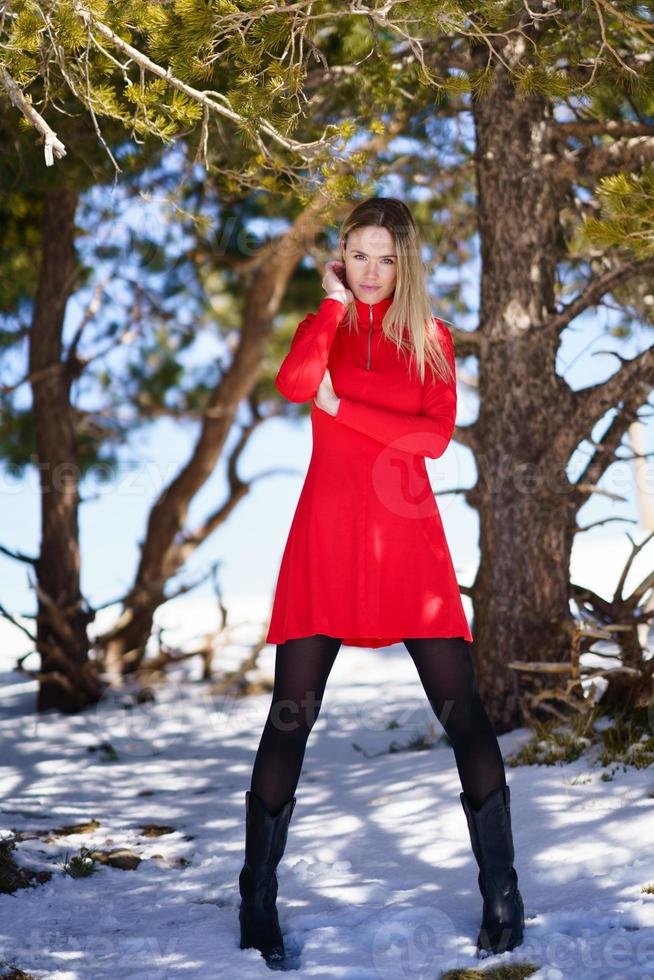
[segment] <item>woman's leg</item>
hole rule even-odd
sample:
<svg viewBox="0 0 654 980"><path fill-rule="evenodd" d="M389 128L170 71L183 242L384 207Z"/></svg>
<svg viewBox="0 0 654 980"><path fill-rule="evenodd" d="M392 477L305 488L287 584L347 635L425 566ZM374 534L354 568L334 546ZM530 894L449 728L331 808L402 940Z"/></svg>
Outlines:
<svg viewBox="0 0 654 980"><path fill-rule="evenodd" d="M452 744L462 786L460 797L468 825L473 851L479 867L478 883L484 901L482 921L477 939L477 949L500 953L522 944L524 927L524 906L515 869L510 807L510 789L506 783L504 765L497 739L480 698L468 643L461 637L451 638L405 639L404 643L413 659L430 702Z"/></svg>
<svg viewBox="0 0 654 980"><path fill-rule="evenodd" d="M308 736L318 716L328 677L343 640L320 634L311 636L291 639L277 645L274 684L271 704L261 737L252 772L251 790L263 800L271 814L275 815L294 793L300 776Z"/></svg>
<svg viewBox="0 0 654 980"><path fill-rule="evenodd" d="M438 638L408 638L403 641L413 660L428 698L452 745L463 791L475 807L479 807L490 793L505 783L505 768L497 739L480 697L468 643L463 637Z"/></svg>

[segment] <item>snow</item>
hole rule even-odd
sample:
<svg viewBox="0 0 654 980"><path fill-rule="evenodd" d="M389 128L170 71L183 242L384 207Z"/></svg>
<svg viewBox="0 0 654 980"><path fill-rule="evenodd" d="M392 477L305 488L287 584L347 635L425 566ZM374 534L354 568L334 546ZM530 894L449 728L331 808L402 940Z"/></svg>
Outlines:
<svg viewBox="0 0 654 980"><path fill-rule="evenodd" d="M654 882L652 843L654 784L651 769L616 768L608 783L588 754L569 765L508 767L517 872L527 917L524 943L513 951L479 960L475 948L482 907L453 754L425 697L408 653L400 645L376 650L342 647L329 680L322 709L307 746L286 852L279 867L278 907L293 977L326 980L432 980L446 970L531 962L538 967L534 980L654 977L654 896L641 890ZM35 684L11 669L22 638L6 624L2 628L2 834L27 833L14 852L19 865L53 872L47 883L0 896L1 961L48 980L154 980L270 977L270 971L257 950L239 950L238 876L243 860L245 796L270 694L240 699L213 694L209 684L176 672L167 687L156 688L155 701L126 708L127 693L113 692L87 713L74 717L34 714ZM142 859L135 871L101 865L89 878L62 875L62 863L82 848L129 848ZM100 822L94 832L50 837L56 827L93 819ZM525 728L499 736L505 758L531 737ZM430 733L434 735L428 751L401 750L414 735ZM152 838L141 831L144 823L170 825L174 832ZM275 650L265 647L260 672L272 679ZM119 757L112 762L90 748L110 742ZM221 663L238 662L243 650L228 648ZM205 628L191 610L193 629Z"/></svg>

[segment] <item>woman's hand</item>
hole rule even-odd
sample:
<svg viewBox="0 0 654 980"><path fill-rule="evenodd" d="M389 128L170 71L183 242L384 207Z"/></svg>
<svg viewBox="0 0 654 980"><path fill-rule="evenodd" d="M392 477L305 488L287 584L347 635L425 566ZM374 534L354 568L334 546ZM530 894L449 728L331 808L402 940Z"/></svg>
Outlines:
<svg viewBox="0 0 654 980"><path fill-rule="evenodd" d="M327 368L314 399L317 406L335 417L338 410L340 400L336 394L333 387L329 370Z"/></svg>
<svg viewBox="0 0 654 980"><path fill-rule="evenodd" d="M354 301L354 296L350 289L345 285L345 262L331 261L326 264L326 270L322 282L323 287L326 291L329 297L338 299L345 304L350 303Z"/></svg>

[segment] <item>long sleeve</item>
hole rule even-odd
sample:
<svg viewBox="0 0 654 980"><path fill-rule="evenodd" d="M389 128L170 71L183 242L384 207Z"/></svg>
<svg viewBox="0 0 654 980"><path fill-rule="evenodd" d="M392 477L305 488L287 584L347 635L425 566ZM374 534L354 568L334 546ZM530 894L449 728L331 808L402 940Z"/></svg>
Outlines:
<svg viewBox="0 0 654 980"><path fill-rule="evenodd" d="M457 402L456 382L447 384L440 379L430 378L431 370L426 368L421 415L415 415L377 407L341 396L339 407L334 419L371 437L386 446L393 444L400 450L418 456L437 458L444 453L452 437L455 425ZM438 321L440 328L441 343L451 368L455 373L455 365L453 343L449 331Z"/></svg>
<svg viewBox="0 0 654 980"><path fill-rule="evenodd" d="M298 326L294 335L288 352L280 367L275 379L275 386L286 399L292 402L303 402L314 398L325 373L330 349L338 326L347 310L345 304L334 298L325 297L322 301L317 313L309 313Z"/></svg>

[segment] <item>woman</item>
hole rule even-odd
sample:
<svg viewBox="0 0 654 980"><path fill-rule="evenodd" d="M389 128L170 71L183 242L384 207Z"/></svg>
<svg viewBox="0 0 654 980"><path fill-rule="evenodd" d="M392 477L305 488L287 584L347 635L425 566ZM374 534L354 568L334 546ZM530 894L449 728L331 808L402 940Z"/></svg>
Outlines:
<svg viewBox="0 0 654 980"><path fill-rule="evenodd" d="M322 284L327 293L316 314L310 313L299 325L274 383L294 403L312 399L313 452L281 560L267 640L277 645L272 701L259 745L246 798L245 862L239 877L241 948L256 947L269 963L286 957L276 908L278 864L283 854L308 737L318 715L328 677L341 645L379 647L403 641L414 662L425 692L451 743L462 785L460 796L479 870L478 883L485 904L476 947L498 953L522 943L524 913L515 870L510 817L510 795L498 742L479 696L470 650L471 635L424 459L442 456L453 434L457 401L453 345L448 329L431 312L417 230L409 208L397 198L371 198L357 205L341 227L341 262L329 262Z"/></svg>

